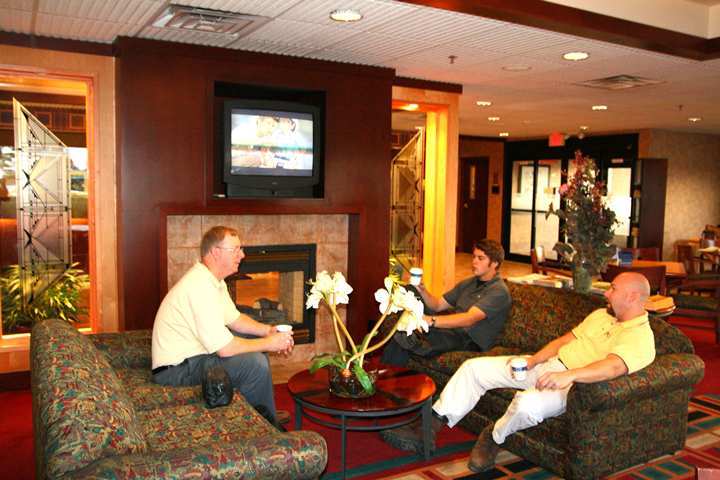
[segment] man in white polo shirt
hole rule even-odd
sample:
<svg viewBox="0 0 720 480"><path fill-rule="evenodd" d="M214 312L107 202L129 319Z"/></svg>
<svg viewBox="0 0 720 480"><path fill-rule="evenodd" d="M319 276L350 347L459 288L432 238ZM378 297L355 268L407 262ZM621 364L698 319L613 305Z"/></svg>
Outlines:
<svg viewBox="0 0 720 480"><path fill-rule="evenodd" d="M275 418L276 414L269 363L265 352L290 353L294 345L291 333L276 332L275 327L258 322L238 311L228 292L224 278L236 272L244 256L237 230L218 225L205 233L201 243L201 261L195 264L168 292L157 313L152 334L152 357L153 379L156 383L176 386L202 384L204 370L219 362L230 376L234 389L241 392L250 404Z"/></svg>
<svg viewBox="0 0 720 480"><path fill-rule="evenodd" d="M465 361L452 377L433 406L434 418L433 430L438 431L446 421L451 428L471 411L487 390L498 388L514 388L519 389L504 415L481 432L471 452L468 466L474 473L492 468L500 446L510 434L539 424L546 419L560 415L565 411L568 392L574 383L592 383L610 380L623 375L633 373L649 365L655 358L654 336L644 306L650 292L648 281L642 274L629 272L618 275L605 295L611 308L595 310L571 331L549 343L534 355L527 357L528 371L525 380L514 380L509 367L511 356L479 357ZM395 433L385 440L401 448L413 448L421 437L416 427L406 427L388 431Z"/></svg>

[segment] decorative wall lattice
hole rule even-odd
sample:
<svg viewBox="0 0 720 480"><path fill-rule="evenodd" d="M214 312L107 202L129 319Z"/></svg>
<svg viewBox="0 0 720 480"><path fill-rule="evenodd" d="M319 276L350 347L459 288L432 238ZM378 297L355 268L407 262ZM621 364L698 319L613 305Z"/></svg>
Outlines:
<svg viewBox="0 0 720 480"><path fill-rule="evenodd" d="M14 99L13 105L14 119L17 192L18 258L21 271L20 278L23 291L23 302L30 303L60 276L71 264L71 224L70 201L69 160L66 146L21 104Z"/></svg>
<svg viewBox="0 0 720 480"><path fill-rule="evenodd" d="M422 209L423 203L424 147L424 130L420 129L393 159L391 165L391 255L397 259L407 268L421 264L422 233L423 221Z"/></svg>

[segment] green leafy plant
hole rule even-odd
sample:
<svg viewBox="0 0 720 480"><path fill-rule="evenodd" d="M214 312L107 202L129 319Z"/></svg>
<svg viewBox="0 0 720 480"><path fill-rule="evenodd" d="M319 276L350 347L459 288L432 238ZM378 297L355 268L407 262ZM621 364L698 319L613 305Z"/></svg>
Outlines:
<svg viewBox="0 0 720 480"><path fill-rule="evenodd" d="M87 309L80 306L81 292L89 287L89 276L82 270L76 268L77 262L67 269L46 289L30 303L25 306L22 296L22 288L19 265L11 265L3 269L0 279L0 290L2 294L2 311L3 333L13 333L19 326L30 327L36 322L51 318L58 318L71 323L77 322L79 315L87 314Z"/></svg>

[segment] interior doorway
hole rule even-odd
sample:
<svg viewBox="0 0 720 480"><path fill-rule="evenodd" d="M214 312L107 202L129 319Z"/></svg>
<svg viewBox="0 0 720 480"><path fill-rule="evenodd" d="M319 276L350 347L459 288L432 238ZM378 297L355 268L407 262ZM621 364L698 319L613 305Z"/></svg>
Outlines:
<svg viewBox="0 0 720 480"><path fill-rule="evenodd" d="M32 114L67 146L66 152L70 160L69 178L71 227L71 260L75 267L90 276L90 288L81 292L79 305L88 312L80 316L75 324L78 328L95 330L97 317L94 293L96 288L92 242L94 237L92 217L93 208L91 143L87 129L90 117L89 106L90 79L71 79L66 76L55 78L46 73L18 72L0 69L0 194L0 265L6 273L8 267L18 264L17 212L15 206L18 189L15 178L15 145L13 127L12 99L17 98ZM3 325L2 334L22 333L30 326L7 328Z"/></svg>
<svg viewBox="0 0 720 480"><path fill-rule="evenodd" d="M460 172L459 227L460 235L460 250L467 253L471 253L475 242L487 237L487 216L489 169L489 157L465 157L461 159Z"/></svg>

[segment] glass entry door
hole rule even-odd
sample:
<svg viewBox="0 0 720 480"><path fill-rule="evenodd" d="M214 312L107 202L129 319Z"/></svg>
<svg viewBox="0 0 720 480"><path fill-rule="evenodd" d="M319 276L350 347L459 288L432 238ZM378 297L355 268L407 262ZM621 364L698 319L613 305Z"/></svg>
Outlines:
<svg viewBox="0 0 720 480"><path fill-rule="evenodd" d="M550 160L521 160L512 162L512 178L510 204L509 257L521 259L529 257L531 249L537 246L543 246L547 259L556 259L557 255L553 248L559 237L559 220L557 216L551 215L546 220L545 216L551 203L555 209L560 208L560 200L559 189L561 182L561 160L557 159Z"/></svg>

